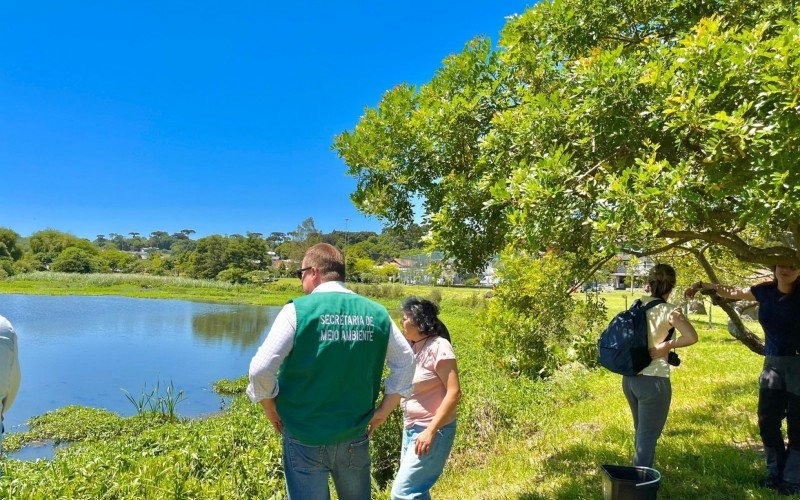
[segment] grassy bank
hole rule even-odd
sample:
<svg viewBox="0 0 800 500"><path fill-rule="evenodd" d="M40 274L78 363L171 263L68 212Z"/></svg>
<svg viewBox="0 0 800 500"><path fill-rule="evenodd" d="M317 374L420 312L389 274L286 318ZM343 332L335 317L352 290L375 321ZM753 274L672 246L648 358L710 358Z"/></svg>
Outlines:
<svg viewBox="0 0 800 500"><path fill-rule="evenodd" d="M568 367L546 382L515 377L496 368L478 340L483 332L479 319L485 292L466 289L408 288L388 286L359 289L374 294L394 312L401 296L412 294L427 296L441 294L443 318L452 332L465 394L460 406L459 434L451 462L434 490L435 498L602 498L600 463L628 464L632 453L632 421L620 387L620 377L602 370ZM268 498L281 496L281 469L279 441L257 408L239 394L226 413L203 420L170 422L151 416L123 418L105 412L70 407L32 422L29 433L9 437L8 444L15 447L38 438L73 441L50 462L5 461L5 475L0 481L0 497L25 498ZM761 360L724 332L723 313L714 311L715 324L708 328L707 317L694 317L702 342L682 352L683 364L673 371L673 403L667 426L657 451L656 466L665 475L659 498L778 498L755 485L762 472L755 414L756 382ZM374 445L375 459L392 455L399 429L396 417L383 428ZM231 301L249 303L281 303L283 296L262 290L224 291L232 296L257 297L265 302ZM608 294L610 314L624 306L623 293ZM18 285L37 281L0 282L0 292L23 292ZM125 290L127 286L146 297L153 289L135 290L135 284L112 283L107 290ZM221 384L226 392L240 392L243 381ZM57 290L59 286L40 282L33 288ZM103 287L85 283L76 288L85 291ZM376 492L376 498L386 498L386 490Z"/></svg>
<svg viewBox="0 0 800 500"><path fill-rule="evenodd" d="M0 294L71 295L111 295L141 298L181 299L206 302L259 305L283 305L290 299L302 294L300 281L293 278L286 278L262 285L238 285L212 280L204 280L176 277L128 274L86 274L43 272L36 272L0 279ZM353 290L384 302L390 309L396 309L401 299L410 295L417 295L434 298L438 301L444 293L444 301L454 301L459 304L477 306L482 302L487 290L483 289L410 286L395 284L380 284L376 285L348 284Z"/></svg>
<svg viewBox="0 0 800 500"><path fill-rule="evenodd" d="M143 298L181 299L207 302L261 305L281 305L291 298L302 293L298 280L287 279L261 286L251 285L235 285L219 281L145 275L117 274L85 274L42 272L36 272L9 277L0 281L0 294L9 293L48 295L110 295Z"/></svg>

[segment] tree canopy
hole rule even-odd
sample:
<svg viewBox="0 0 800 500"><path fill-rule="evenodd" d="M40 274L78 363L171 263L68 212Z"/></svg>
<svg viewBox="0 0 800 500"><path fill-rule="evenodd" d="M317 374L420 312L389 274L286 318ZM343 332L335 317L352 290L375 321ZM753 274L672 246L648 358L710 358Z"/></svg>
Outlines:
<svg viewBox="0 0 800 500"><path fill-rule="evenodd" d="M19 244L19 235L11 229L0 227L0 259L15 260L19 260L23 254L23 250Z"/></svg>
<svg viewBox="0 0 800 500"><path fill-rule="evenodd" d="M469 42L461 53L448 57L430 81L418 88L402 84L387 92L376 107L367 109L355 128L336 137L334 145L358 183L352 198L360 210L397 225L413 219L414 205L420 201L436 246L456 258L462 267L475 270L507 246L538 252L554 247L577 253L574 263L590 273L619 252L656 255L678 248L703 260L717 251L731 254L742 262L769 266L781 262L800 264L800 169L797 164L800 152L800 33L796 1L700 0L555 0L542 2L507 22L497 49L484 37Z"/></svg>

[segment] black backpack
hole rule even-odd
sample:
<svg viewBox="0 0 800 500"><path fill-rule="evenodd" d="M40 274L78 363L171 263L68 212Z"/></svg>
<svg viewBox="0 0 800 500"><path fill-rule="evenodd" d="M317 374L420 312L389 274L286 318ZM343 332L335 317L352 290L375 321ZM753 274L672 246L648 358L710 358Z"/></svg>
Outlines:
<svg viewBox="0 0 800 500"><path fill-rule="evenodd" d="M622 375L635 376L650 364L651 360L648 348L648 329L646 315L647 310L661 303L666 303L663 299L657 298L645 304L638 298L629 309L618 313L611 321L601 336L598 342L600 364L611 371Z"/></svg>

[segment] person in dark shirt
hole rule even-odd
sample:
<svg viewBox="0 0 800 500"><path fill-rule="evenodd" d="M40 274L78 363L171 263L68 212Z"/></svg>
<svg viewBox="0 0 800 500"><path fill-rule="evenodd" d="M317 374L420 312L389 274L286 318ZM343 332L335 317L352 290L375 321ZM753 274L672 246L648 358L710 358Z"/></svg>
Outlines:
<svg viewBox="0 0 800 500"><path fill-rule="evenodd" d="M686 292L686 296L691 298L700 289L713 290L721 297L736 300L756 300L759 304L759 321L763 328L765 336L765 360L759 383L758 422L763 445L768 476L761 482L763 486L775 489L785 495L800 493L800 270L793 263L774 267L775 280L743 289L715 283L696 282ZM788 447L784 442L781 426L784 416L787 420Z"/></svg>

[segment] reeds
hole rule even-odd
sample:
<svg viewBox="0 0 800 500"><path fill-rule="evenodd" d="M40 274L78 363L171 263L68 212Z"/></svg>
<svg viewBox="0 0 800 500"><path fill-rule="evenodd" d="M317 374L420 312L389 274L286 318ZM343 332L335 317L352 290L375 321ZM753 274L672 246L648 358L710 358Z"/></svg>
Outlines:
<svg viewBox="0 0 800 500"><path fill-rule="evenodd" d="M159 414L163 416L167 421L174 422L178 420L177 405L188 399L182 390L176 392L172 380L161 395L159 380L154 387L148 392L146 383L144 388L136 399L126 389L121 389L125 394L125 396L134 407L139 415L147 413Z"/></svg>
<svg viewBox="0 0 800 500"><path fill-rule="evenodd" d="M6 278L6 281L34 281L64 283L74 283L89 286L97 286L101 287L125 284L144 287L155 287L172 286L194 288L221 289L229 290L242 287L242 285L236 285L226 282L179 277L136 274L108 273L97 273L85 274L38 271L32 273L20 274Z"/></svg>

